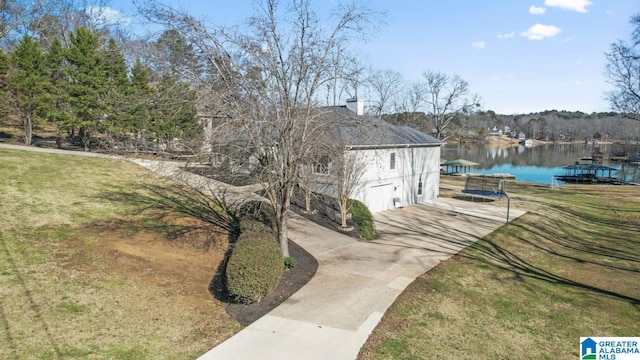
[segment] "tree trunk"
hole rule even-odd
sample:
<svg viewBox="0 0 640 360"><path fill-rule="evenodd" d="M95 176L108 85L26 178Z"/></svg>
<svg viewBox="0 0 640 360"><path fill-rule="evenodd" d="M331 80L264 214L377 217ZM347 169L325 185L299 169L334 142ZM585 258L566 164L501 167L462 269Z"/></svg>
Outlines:
<svg viewBox="0 0 640 360"><path fill-rule="evenodd" d="M91 137L91 136L90 132L85 128L87 127L81 127L80 130L81 139L83 147L83 151L88 152L89 150L89 145Z"/></svg>
<svg viewBox="0 0 640 360"><path fill-rule="evenodd" d="M291 202L291 198L293 191L293 186L291 184L281 184L278 190L271 189L269 190L271 202L274 207L276 219L277 237L284 257L289 257L288 240L287 234L288 230L288 213Z"/></svg>
<svg viewBox="0 0 640 360"><path fill-rule="evenodd" d="M311 191L306 189L304 190L305 196L305 209L307 212L311 212L311 208L310 204L311 200Z"/></svg>
<svg viewBox="0 0 640 360"><path fill-rule="evenodd" d="M61 149L62 147L62 134L59 128L57 129L56 130L56 147L57 149Z"/></svg>
<svg viewBox="0 0 640 360"><path fill-rule="evenodd" d="M347 228L347 198L340 198L339 200L339 204L341 215L341 224L342 228Z"/></svg>
<svg viewBox="0 0 640 360"><path fill-rule="evenodd" d="M24 141L26 145L31 145L32 139L32 131L33 127L32 120L30 115L27 115L24 119Z"/></svg>
<svg viewBox="0 0 640 360"><path fill-rule="evenodd" d="M280 216L278 230L278 238L281 249L284 257L289 257L288 241L287 234L287 226L288 228L287 220L288 222L287 216L287 212L285 209Z"/></svg>

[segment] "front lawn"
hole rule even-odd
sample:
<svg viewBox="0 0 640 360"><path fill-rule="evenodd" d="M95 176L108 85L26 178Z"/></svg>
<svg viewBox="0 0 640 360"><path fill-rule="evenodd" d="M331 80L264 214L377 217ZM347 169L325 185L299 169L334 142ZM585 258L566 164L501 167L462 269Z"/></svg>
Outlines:
<svg viewBox="0 0 640 360"><path fill-rule="evenodd" d="M202 200L179 185L159 179L141 168L125 162L111 160L4 150L0 150L0 299L0 359L184 359L197 357L239 330L241 326L226 314L223 304L212 296L208 288L227 248L227 232L209 221L212 204L202 203L200 208L193 202ZM192 213L180 208L183 199Z"/></svg>

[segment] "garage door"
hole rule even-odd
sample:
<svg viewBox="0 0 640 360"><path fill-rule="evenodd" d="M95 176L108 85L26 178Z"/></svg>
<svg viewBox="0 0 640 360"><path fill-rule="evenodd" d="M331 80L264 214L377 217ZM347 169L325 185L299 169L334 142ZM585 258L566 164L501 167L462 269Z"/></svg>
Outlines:
<svg viewBox="0 0 640 360"><path fill-rule="evenodd" d="M371 212L377 212L393 208L393 184L383 184L369 187L367 192L365 193L365 197L363 203L368 207Z"/></svg>

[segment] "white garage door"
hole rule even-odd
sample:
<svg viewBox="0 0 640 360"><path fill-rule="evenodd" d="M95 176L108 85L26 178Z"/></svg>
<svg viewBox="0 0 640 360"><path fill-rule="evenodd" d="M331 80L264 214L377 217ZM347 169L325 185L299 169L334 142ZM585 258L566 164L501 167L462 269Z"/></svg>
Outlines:
<svg viewBox="0 0 640 360"><path fill-rule="evenodd" d="M393 197L394 193L393 188L393 184L383 184L369 187L367 192L365 193L365 197L363 202L369 209L372 213L381 211L393 208Z"/></svg>

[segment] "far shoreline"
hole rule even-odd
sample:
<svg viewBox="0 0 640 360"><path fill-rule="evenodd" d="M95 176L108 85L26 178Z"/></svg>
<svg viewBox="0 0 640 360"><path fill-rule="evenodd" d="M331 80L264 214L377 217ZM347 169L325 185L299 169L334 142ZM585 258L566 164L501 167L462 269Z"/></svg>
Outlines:
<svg viewBox="0 0 640 360"><path fill-rule="evenodd" d="M481 143L487 145L491 148L507 148L516 146L520 146L520 139L512 138L507 135L491 135L482 140L466 140L461 143L460 140L454 139L450 139L446 141L446 145L457 145L476 144ZM552 144L566 145L585 144L585 141L548 141L533 139L533 146ZM597 141L591 145L610 145L614 143L614 141Z"/></svg>

